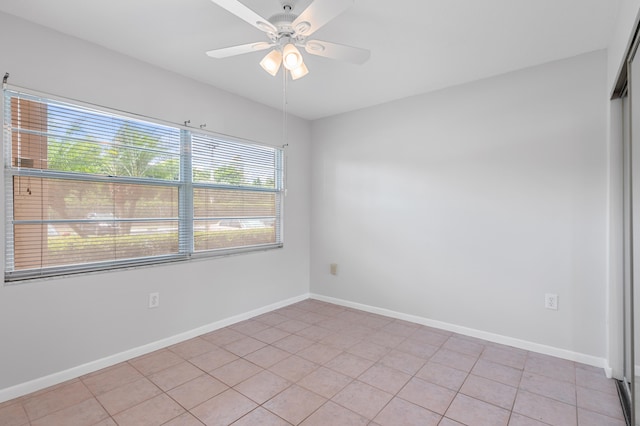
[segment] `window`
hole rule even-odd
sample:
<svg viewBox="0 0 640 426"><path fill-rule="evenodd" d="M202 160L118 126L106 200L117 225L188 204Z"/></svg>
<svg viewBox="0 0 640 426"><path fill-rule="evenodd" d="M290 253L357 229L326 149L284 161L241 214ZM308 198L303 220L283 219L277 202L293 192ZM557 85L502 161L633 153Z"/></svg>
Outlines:
<svg viewBox="0 0 640 426"><path fill-rule="evenodd" d="M281 178L281 156L272 148L227 141L204 135L193 135L192 144L194 249L197 252L237 246L249 246L272 244L279 240L281 195L279 190Z"/></svg>
<svg viewBox="0 0 640 426"><path fill-rule="evenodd" d="M195 255L202 256L282 246L281 224L283 157L280 149L136 119L15 91L4 90L4 149L6 213L5 281L186 259Z"/></svg>

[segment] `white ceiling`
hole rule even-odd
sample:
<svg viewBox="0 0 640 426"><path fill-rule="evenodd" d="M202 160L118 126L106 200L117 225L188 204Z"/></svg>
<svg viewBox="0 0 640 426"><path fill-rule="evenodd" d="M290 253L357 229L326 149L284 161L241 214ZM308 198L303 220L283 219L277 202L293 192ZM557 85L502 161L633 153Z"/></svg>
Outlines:
<svg viewBox="0 0 640 426"><path fill-rule="evenodd" d="M304 54L310 75L287 84L288 112L307 119L315 119L439 89L607 47L613 30L621 0L357 0L352 7L315 33L313 38L371 49L371 59L363 65L355 65ZM282 71L275 79L263 71L258 64L265 52L257 52L226 59L212 59L204 54L208 50L267 39L263 33L208 0L1 0L0 10L20 17L276 108L281 108L283 101ZM241 0L261 16L269 17L281 10L280 0ZM301 12L311 0L297 0L293 12Z"/></svg>

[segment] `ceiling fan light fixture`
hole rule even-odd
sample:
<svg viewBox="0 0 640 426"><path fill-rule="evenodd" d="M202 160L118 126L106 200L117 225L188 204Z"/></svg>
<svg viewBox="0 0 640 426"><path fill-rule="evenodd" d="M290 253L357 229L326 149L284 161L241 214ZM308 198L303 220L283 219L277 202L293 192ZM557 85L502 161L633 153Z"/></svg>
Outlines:
<svg viewBox="0 0 640 426"><path fill-rule="evenodd" d="M279 72L280 66L282 62L282 55L280 51L275 49L270 52L261 60L260 64L263 69L271 75L274 76Z"/></svg>
<svg viewBox="0 0 640 426"><path fill-rule="evenodd" d="M266 34L270 42L249 43L206 51L207 56L220 59L266 49L274 48L260 62L261 67L274 77L282 65L290 72L293 80L303 77L309 73L301 53L298 48L303 47L308 54L359 64L366 62L370 56L369 50L318 40L305 41L306 39L348 8L355 0L305 0L306 7L301 13L293 13L294 7L299 0L279 0L282 6L282 11L266 19L244 4L244 0L213 0L211 1Z"/></svg>
<svg viewBox="0 0 640 426"><path fill-rule="evenodd" d="M292 44L290 43L284 46L282 55L283 63L286 68L291 71L299 67L303 63L303 59L301 54L297 48Z"/></svg>
<svg viewBox="0 0 640 426"><path fill-rule="evenodd" d="M292 80L296 80L307 75L309 71L305 64L301 63L298 67L291 70L290 71L292 79Z"/></svg>

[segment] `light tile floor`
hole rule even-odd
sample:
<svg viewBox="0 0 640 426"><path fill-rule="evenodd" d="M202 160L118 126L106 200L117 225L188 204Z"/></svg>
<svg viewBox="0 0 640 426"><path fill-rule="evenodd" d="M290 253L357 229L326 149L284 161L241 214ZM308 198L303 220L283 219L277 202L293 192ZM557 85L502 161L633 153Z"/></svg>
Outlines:
<svg viewBox="0 0 640 426"><path fill-rule="evenodd" d="M279 425L330 426L349 425L532 426L537 425L624 426L624 422L614 382L605 378L601 369L310 299L23 397L0 404L0 426L164 425L179 426L204 425Z"/></svg>

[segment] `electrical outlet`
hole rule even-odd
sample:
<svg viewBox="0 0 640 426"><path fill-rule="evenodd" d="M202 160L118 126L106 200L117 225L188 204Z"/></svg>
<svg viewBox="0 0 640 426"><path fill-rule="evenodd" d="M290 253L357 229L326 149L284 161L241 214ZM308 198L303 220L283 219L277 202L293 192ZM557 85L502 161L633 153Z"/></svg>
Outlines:
<svg viewBox="0 0 640 426"><path fill-rule="evenodd" d="M556 294L552 294L549 293L545 294L545 308L553 310L558 310L558 295Z"/></svg>
<svg viewBox="0 0 640 426"><path fill-rule="evenodd" d="M153 292L155 293L149 293L148 306L150 308L155 308L159 307L159 293L157 292Z"/></svg>
<svg viewBox="0 0 640 426"><path fill-rule="evenodd" d="M333 275L337 275L337 269L338 265L335 263L331 263L330 266L330 273Z"/></svg>

